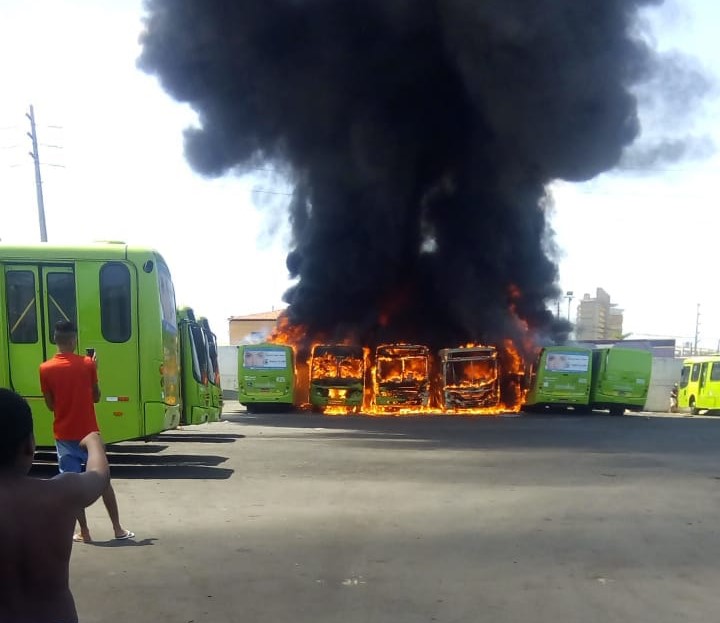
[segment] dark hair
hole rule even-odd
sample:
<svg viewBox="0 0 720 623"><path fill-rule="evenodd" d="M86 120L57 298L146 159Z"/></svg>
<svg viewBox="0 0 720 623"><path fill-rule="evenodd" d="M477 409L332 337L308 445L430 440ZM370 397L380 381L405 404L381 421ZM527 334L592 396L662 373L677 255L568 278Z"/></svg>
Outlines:
<svg viewBox="0 0 720 623"><path fill-rule="evenodd" d="M56 334L61 334L68 335L77 334L77 329L74 323L70 321L66 320L60 320L55 323L54 330Z"/></svg>
<svg viewBox="0 0 720 623"><path fill-rule="evenodd" d="M21 445L26 441L33 431L33 423L31 409L23 397L8 389L0 388L0 467L7 467L13 464Z"/></svg>

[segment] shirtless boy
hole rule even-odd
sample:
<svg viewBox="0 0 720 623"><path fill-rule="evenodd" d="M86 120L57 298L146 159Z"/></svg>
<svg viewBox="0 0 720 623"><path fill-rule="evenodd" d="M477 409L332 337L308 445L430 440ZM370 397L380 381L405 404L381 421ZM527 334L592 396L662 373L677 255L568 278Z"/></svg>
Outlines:
<svg viewBox="0 0 720 623"><path fill-rule="evenodd" d="M75 520L79 513L99 498L109 483L109 467L100 435L96 431L89 434L79 442L88 454L85 473L65 473L48 480L29 478L28 473L32 465L35 448L30 407L24 399L8 389L0 389L0 545L0 623L76 623L78 619L73 597L69 588L69 564Z"/></svg>

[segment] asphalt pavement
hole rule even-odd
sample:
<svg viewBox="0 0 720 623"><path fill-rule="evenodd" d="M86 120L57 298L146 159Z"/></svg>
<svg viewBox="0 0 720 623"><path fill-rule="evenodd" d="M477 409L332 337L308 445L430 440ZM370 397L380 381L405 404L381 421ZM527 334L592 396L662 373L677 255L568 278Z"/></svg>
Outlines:
<svg viewBox="0 0 720 623"><path fill-rule="evenodd" d="M111 446L110 459L123 525L136 533L135 541L116 542L100 501L87 511L95 543L73 545L71 583L82 622L277 623L441 622L445 623L706 622L718 620L720 609L720 503L720 418L643 414L620 417L570 414L493 417L329 417L307 413L250 415L231 402L222 422L171 431L148 443L136 442ZM33 473L43 478L55 472L42 455Z"/></svg>

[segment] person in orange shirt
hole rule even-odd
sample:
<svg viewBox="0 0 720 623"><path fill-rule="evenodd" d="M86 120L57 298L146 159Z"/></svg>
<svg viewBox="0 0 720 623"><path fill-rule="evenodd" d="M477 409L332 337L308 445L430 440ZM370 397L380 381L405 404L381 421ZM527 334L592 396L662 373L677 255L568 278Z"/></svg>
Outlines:
<svg viewBox="0 0 720 623"><path fill-rule="evenodd" d="M58 351L54 357L40 365L40 384L47 406L54 414L54 432L60 473L80 473L84 471L87 461L87 451L79 444L90 432L99 432L94 406L101 399L95 359L74 354L77 347L77 330L74 324L68 321L58 321L55 326L54 336ZM101 496L113 526L115 538L120 540L134 538L135 534L121 527L117 502L113 487L109 481ZM92 542L84 508L77 517L80 529L73 537L74 542Z"/></svg>

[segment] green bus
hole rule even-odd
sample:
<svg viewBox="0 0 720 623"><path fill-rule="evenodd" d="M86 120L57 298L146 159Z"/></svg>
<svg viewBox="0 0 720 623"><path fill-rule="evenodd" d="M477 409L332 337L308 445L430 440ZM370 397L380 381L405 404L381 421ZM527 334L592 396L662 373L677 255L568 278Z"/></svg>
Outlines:
<svg viewBox="0 0 720 623"><path fill-rule="evenodd" d="M205 333L200 325L196 320L193 310L187 307L183 307L177 312L180 341L181 364L182 412L182 424L202 424L210 420L211 414L215 409L212 404L212 400L209 376L213 373L210 361L209 349Z"/></svg>
<svg viewBox="0 0 720 623"><path fill-rule="evenodd" d="M211 331L208 320L201 316L198 320L205 336L208 348L209 374L209 386L211 399L210 403L212 407L208 419L209 422L219 421L222 413L223 401L220 370L219 366L217 338L215 334Z"/></svg>
<svg viewBox="0 0 720 623"><path fill-rule="evenodd" d="M105 443L144 438L178 426L181 414L179 345L174 288L168 268L160 254L151 249L128 246L122 243L103 243L83 246L61 246L45 244L26 246L0 245L0 319L5 330L0 333L0 386L9 387L27 399L33 412L37 445L45 447L53 446L52 414L45 405L39 385L39 364L56 354L52 327L61 319L78 323L78 351L83 354L87 348L95 348L102 399L95 409Z"/></svg>
<svg viewBox="0 0 720 623"><path fill-rule="evenodd" d="M678 394L678 407L682 409L689 409L693 414L697 414L702 410L715 410L720 409L720 355L713 355L709 356L697 356L686 358L683 362Z"/></svg>
<svg viewBox="0 0 720 623"><path fill-rule="evenodd" d="M430 387L430 352L428 346L405 344L387 344L376 347L375 368L373 379L374 391L373 401L375 410L379 412L406 411L421 411L429 407Z"/></svg>
<svg viewBox="0 0 720 623"><path fill-rule="evenodd" d="M360 412L363 403L365 384L365 357L363 348L358 346L333 344L317 345L313 348L310 367L309 398L311 406L316 409L324 411L337 409L342 412Z"/></svg>
<svg viewBox="0 0 720 623"><path fill-rule="evenodd" d="M592 349L583 347L565 346L550 346L542 348L530 370L528 381L529 386L525 398L523 407L524 411L535 411L550 408L562 408L571 407L577 411L584 412L589 411L590 395L592 383L593 365Z"/></svg>
<svg viewBox="0 0 720 623"><path fill-rule="evenodd" d="M238 350L238 401L246 407L249 412L259 411L267 407L279 407L290 408L294 402L295 383L296 377L295 371L294 352L291 346L279 344L263 343L264 344L241 345Z"/></svg>
<svg viewBox="0 0 720 623"><path fill-rule="evenodd" d="M651 351L613 346L593 349L593 375L590 394L590 407L595 410L608 410L613 415L621 415L627 410L640 412L644 408L650 384L652 365L652 356Z"/></svg>
<svg viewBox="0 0 720 623"><path fill-rule="evenodd" d="M440 404L443 412L455 412L478 409L490 409L498 407L500 403L500 389L498 355L496 348L489 346L447 348L439 351L440 367Z"/></svg>

